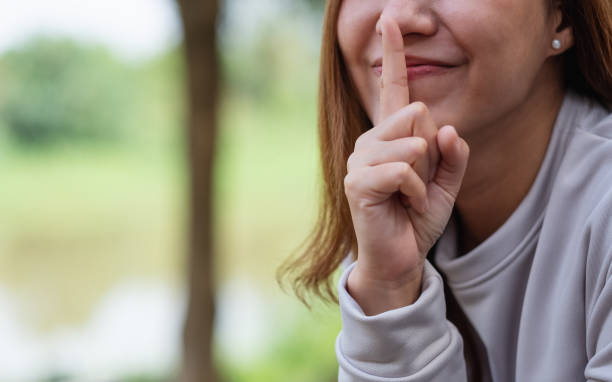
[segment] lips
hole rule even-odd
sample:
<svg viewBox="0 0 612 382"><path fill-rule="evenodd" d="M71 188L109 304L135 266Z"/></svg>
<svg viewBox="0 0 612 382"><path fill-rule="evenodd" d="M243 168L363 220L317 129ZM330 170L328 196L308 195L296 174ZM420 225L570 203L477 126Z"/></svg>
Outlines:
<svg viewBox="0 0 612 382"><path fill-rule="evenodd" d="M422 77L430 75L443 74L459 65L452 64L446 61L435 59L414 57L406 56L406 63L408 80L413 80ZM379 77L382 75L382 58L378 58L373 64L372 66L376 75Z"/></svg>

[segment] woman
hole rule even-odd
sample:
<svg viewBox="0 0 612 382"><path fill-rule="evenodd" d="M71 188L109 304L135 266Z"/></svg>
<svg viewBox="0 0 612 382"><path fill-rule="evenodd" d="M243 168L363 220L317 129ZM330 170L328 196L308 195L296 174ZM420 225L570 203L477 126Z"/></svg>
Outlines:
<svg viewBox="0 0 612 382"><path fill-rule="evenodd" d="M612 282L612 184L612 5L609 0L388 0L384 1L328 0L324 25L321 73L319 129L325 187L320 219L302 255L281 268L281 273L296 272L295 285L301 299L305 289L333 297L329 279L349 252L355 262L344 270L338 286L343 328L336 342L340 381L612 381Z"/></svg>

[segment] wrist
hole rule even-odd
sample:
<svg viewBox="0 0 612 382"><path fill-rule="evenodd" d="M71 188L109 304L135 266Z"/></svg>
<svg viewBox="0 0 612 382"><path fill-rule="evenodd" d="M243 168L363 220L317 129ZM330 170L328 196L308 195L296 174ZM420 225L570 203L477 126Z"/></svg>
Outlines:
<svg viewBox="0 0 612 382"><path fill-rule="evenodd" d="M412 272L400 280L383 280L372 277L361 270L358 263L348 276L346 288L348 292L368 316L374 315L413 304L417 300L421 293L423 270L422 266Z"/></svg>

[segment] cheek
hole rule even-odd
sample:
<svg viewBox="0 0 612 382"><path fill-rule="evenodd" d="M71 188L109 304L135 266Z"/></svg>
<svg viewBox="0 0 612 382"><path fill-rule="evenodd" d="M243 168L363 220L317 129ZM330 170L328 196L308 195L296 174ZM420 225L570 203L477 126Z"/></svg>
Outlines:
<svg viewBox="0 0 612 382"><path fill-rule="evenodd" d="M542 37L546 24L546 13L543 0L485 0L477 2L458 0L444 0L445 12L448 16L448 24L458 44L463 48L470 60L476 64L503 65L498 68L498 73L505 72L513 67L521 64L539 49L537 38Z"/></svg>
<svg viewBox="0 0 612 382"><path fill-rule="evenodd" d="M382 9L378 2L359 0L344 0L339 15L337 29L338 41L346 68L359 96L362 105L371 119L377 104L378 84L375 77L371 74L369 60L376 56L376 50L380 43L375 27Z"/></svg>
<svg viewBox="0 0 612 382"><path fill-rule="evenodd" d="M375 6L362 0L344 0L340 9L337 26L338 41L345 60L352 63L359 61L370 40L380 13Z"/></svg>
<svg viewBox="0 0 612 382"><path fill-rule="evenodd" d="M464 53L468 63L457 76L455 82L444 89L432 90L415 85L414 90L411 94L428 104L438 125L450 124L456 126L463 134L476 131L480 127L490 125L516 107L526 98L539 73L545 58L546 46L542 47L542 42L546 40L545 23L545 12L531 0L483 0L478 2L465 0L438 0L436 10L442 25L440 37L454 45Z"/></svg>
<svg viewBox="0 0 612 382"><path fill-rule="evenodd" d="M545 58L543 54L542 43L546 24L545 13L539 1L527 0L504 1L500 0L491 0L478 2L478 6L466 6L467 1L449 0L444 2L447 6L445 15L449 16L446 22L456 42L467 55L469 63L462 89L450 90L455 95L454 100L458 102L454 105L444 105L456 111L456 116L468 125L487 123L512 108L525 97L539 72ZM490 100L497 100L493 105Z"/></svg>

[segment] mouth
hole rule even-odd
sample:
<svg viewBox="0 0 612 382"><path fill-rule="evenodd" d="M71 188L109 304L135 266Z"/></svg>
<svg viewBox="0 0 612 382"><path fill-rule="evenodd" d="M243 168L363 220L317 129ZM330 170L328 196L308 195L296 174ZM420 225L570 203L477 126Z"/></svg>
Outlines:
<svg viewBox="0 0 612 382"><path fill-rule="evenodd" d="M406 56L407 79L409 81L428 76L444 74L459 66L451 64L439 60L420 58L410 57ZM374 72L377 77L381 77L383 68L382 57L376 60L372 66Z"/></svg>

